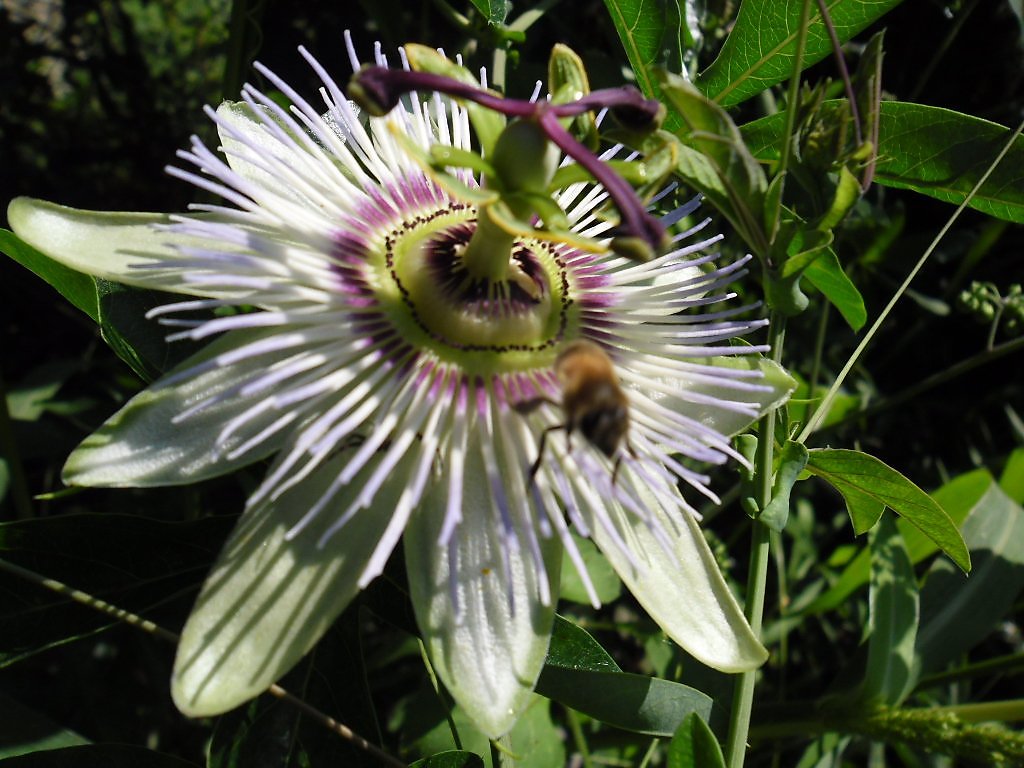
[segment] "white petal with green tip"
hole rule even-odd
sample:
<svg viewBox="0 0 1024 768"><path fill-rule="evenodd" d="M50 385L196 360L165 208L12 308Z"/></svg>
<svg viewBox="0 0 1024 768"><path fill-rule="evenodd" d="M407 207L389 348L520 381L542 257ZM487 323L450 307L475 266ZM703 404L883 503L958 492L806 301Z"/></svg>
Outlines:
<svg viewBox="0 0 1024 768"><path fill-rule="evenodd" d="M438 543L446 500L442 493L431 492L409 522L405 535L405 552L415 613L433 665L456 701L490 739L506 734L528 703L546 656L554 615L554 605L542 605L538 573L527 552L501 541L501 531L483 469L469 454L467 466L463 520L453 533L453 549L457 559L458 574L454 586L458 606L453 604L450 550ZM541 541L551 592L557 595L561 550L557 543Z"/></svg>
<svg viewBox="0 0 1024 768"><path fill-rule="evenodd" d="M130 212L101 212L76 209L21 196L10 203L7 213L11 227L19 238L51 258L72 269L92 276L139 287L200 296L238 296L239 292L210 290L187 280L184 272L174 269L174 264L187 258L179 251L179 247L203 248L212 245L207 240L157 227L173 224L169 214ZM232 245L218 241L216 248L226 251L234 250Z"/></svg>
<svg viewBox="0 0 1024 768"><path fill-rule="evenodd" d="M738 672L753 669L764 663L769 656L750 628L740 607L725 581L697 523L689 514L680 515L678 525L661 509L650 495L645 493L642 497L654 519L654 525L669 533L673 543L671 553L656 539L648 525L618 508L617 513L609 510L626 545L637 561L635 568L603 526L593 525L593 538L637 600L670 637L695 658L713 668L726 672Z"/></svg>
<svg viewBox="0 0 1024 768"><path fill-rule="evenodd" d="M279 448L289 432L268 435L237 455L231 453L250 437L259 433L281 415L272 409L260 410L241 430L225 439L220 439L223 429L237 417L261 403L254 397L224 396L234 389L248 383L269 365L265 357L257 357L227 365L215 364L219 356L235 354L248 345L255 347L271 336L265 331L255 332L242 330L221 337L171 371L162 381L168 381L178 373L208 364L214 366L169 385L156 384L137 395L78 446L68 459L62 474L65 484L78 486L145 487L185 484L220 475L268 456ZM208 404L182 420L176 419L200 403Z"/></svg>
<svg viewBox="0 0 1024 768"><path fill-rule="evenodd" d="M225 712L262 693L300 660L315 644L359 590L358 581L379 542L403 488L402 482L386 485L367 508L359 511L339 532L320 545L321 537L337 518L323 513L289 540L287 534L332 483L349 459L347 455L335 458L273 504L246 512L233 532L206 581L181 635L172 677L172 696L181 711L191 716L209 716ZM376 466L370 465L352 481L356 488Z"/></svg>

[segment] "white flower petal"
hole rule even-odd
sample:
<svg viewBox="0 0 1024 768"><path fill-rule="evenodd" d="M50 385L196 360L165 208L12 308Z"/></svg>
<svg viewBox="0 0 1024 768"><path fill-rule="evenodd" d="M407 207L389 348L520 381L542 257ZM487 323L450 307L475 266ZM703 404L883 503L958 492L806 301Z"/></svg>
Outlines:
<svg viewBox="0 0 1024 768"><path fill-rule="evenodd" d="M249 343L257 344L275 332L242 330L220 337L167 374L167 378L204 363L213 364L212 369L197 373L169 386L161 387L159 382L137 395L80 444L67 460L62 476L67 485L119 487L149 487L190 483L222 474L265 457L279 449L288 432L270 435L236 457L230 454L232 450L281 416L271 408L259 413L238 433L223 441L218 440L222 430L232 419L260 402L257 398L236 396L219 399L217 395L249 381L269 365L265 358L257 357L219 366L213 362L220 354L228 354ZM208 398L211 404L176 423L175 417Z"/></svg>
<svg viewBox="0 0 1024 768"><path fill-rule="evenodd" d="M211 246L207 240L156 227L173 224L169 214L85 211L21 196L10 203L7 213L11 228L22 240L51 258L77 271L96 277L135 286L200 296L220 296L224 292L206 291L201 285L186 281L186 275L167 268L183 258L177 246L199 248ZM223 252L233 250L231 245L219 242L216 247ZM146 269L158 266L160 270Z"/></svg>
<svg viewBox="0 0 1024 768"><path fill-rule="evenodd" d="M757 355L732 357L717 357L707 361L713 366L738 370L760 370L764 377L753 382L764 389L745 392L738 392L723 386L717 386L707 383L691 383L688 387L689 391L726 400L741 401L756 407L756 416L724 408L701 405L693 405L694 413L688 414L705 425L726 436L732 436L744 430L755 420L771 410L780 406L787 401L796 388L797 382L785 369L770 359Z"/></svg>
<svg viewBox="0 0 1024 768"><path fill-rule="evenodd" d="M764 663L769 655L750 628L739 605L727 585L696 521L688 513L678 516L682 522L676 525L649 493L641 493L655 524L671 534L674 530L671 554L660 544L646 524L618 508L608 513L617 515L616 521L627 546L638 561L636 569L603 526L592 525L592 537L641 605L669 636L695 658L711 667L726 672L738 672L753 669Z"/></svg>
<svg viewBox="0 0 1024 768"><path fill-rule="evenodd" d="M695 422L726 437L734 435L742 431L763 414L785 402L796 388L796 380L778 364L758 353L732 357L718 356L699 361L699 367L676 371L670 376L641 374L624 367L621 373L625 381L635 381L634 386L644 391L650 399ZM727 375L730 371L759 371L762 375L756 378L746 377L740 379Z"/></svg>
<svg viewBox="0 0 1024 768"><path fill-rule="evenodd" d="M485 734L494 739L508 732L527 705L547 652L554 615L554 606L541 604L537 570L524 546L516 549L501 540L501 530L478 450L467 455L462 519L447 550L439 541L446 507L445 485L438 483L409 522L405 535L405 551L413 602L421 632L437 672L458 703ZM557 590L562 546L553 540L541 541L550 589ZM450 572L452 552L457 559L458 574L453 583ZM453 603L453 587L458 606Z"/></svg>
<svg viewBox="0 0 1024 768"><path fill-rule="evenodd" d="M336 518L330 514L322 514L289 541L285 536L333 481L350 457L338 456L276 502L244 513L207 579L181 635L172 678L172 695L179 710L193 717L220 714L262 693L305 655L358 592L358 580L386 528L402 488L401 482L388 485L375 496L372 504L352 517L348 524L322 547L317 542ZM370 464L352 483L357 488L375 466Z"/></svg>
<svg viewBox="0 0 1024 768"><path fill-rule="evenodd" d="M270 134L263 125L269 121L278 122L282 130L289 131L288 127L280 123L268 108L257 105L258 115L253 113L254 107L244 102L225 102L217 108L218 133L228 164L234 172L245 179L256 183L281 195L299 199L297 195L290 195L287 187L282 186L279 178L272 172L247 160L258 148L268 157L279 157L290 149L277 137ZM232 136L230 131L236 131L244 135L247 144Z"/></svg>

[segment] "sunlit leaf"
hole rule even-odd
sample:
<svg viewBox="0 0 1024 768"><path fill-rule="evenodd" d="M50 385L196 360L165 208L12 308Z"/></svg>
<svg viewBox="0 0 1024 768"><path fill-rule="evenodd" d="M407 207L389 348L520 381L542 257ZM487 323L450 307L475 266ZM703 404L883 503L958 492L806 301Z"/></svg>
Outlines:
<svg viewBox="0 0 1024 768"><path fill-rule="evenodd" d="M682 35L685 29L685 21L680 14L680 3L667 0L605 0L605 6L614 25L637 80L637 84L647 97L663 100L663 94L655 73L657 67L664 67L674 72L682 71ZM665 127L673 131L680 123L678 116L670 115L666 121Z"/></svg>
<svg viewBox="0 0 1024 768"><path fill-rule="evenodd" d="M773 0L744 0L732 30L716 60L697 78L696 85L709 96L725 106L739 103L792 76L802 3ZM826 5L839 40L845 43L903 0L829 0ZM826 26L816 7L813 3L802 66L808 67L830 54L833 48Z"/></svg>
<svg viewBox="0 0 1024 768"><path fill-rule="evenodd" d="M1016 448L1008 457L999 479L999 485L1008 496L1019 504L1024 504L1024 448Z"/></svg>
<svg viewBox="0 0 1024 768"><path fill-rule="evenodd" d="M856 287L843 270L836 254L832 249L827 249L805 269L804 276L816 288L836 307L849 326L855 331L859 331L866 321L867 315L863 298Z"/></svg>
<svg viewBox="0 0 1024 768"><path fill-rule="evenodd" d="M668 102L681 116L680 127L673 132L683 145L703 157L702 161L680 155L678 171L688 183L711 198L756 253L763 254L767 252L768 240L764 225L765 198L768 186L764 172L746 146L740 132L728 114L682 77L661 71L660 82ZM713 184L701 181L707 173L702 164L709 164L713 172ZM691 165L697 165L697 173L687 175ZM714 197L723 193L725 197L724 203Z"/></svg>
<svg viewBox="0 0 1024 768"><path fill-rule="evenodd" d="M1005 494L998 484L992 483L963 525L963 535L969 547L974 567L968 579L943 560L937 560L930 571L921 592L921 624L917 642L917 653L922 673L941 670L950 661L959 657L991 632L996 622L1011 609L1024 586L1024 509Z"/></svg>
<svg viewBox="0 0 1024 768"><path fill-rule="evenodd" d="M488 23L494 25L504 24L511 6L510 0L472 0L474 7L486 18Z"/></svg>

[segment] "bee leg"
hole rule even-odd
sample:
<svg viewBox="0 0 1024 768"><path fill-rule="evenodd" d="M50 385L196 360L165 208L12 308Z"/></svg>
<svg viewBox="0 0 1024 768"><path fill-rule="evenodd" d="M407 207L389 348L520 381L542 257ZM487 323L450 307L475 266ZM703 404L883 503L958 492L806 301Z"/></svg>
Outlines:
<svg viewBox="0 0 1024 768"><path fill-rule="evenodd" d="M524 415L528 415L538 408L541 404L548 404L558 408L560 407L557 402L545 396L540 396L510 404L516 412Z"/></svg>
<svg viewBox="0 0 1024 768"><path fill-rule="evenodd" d="M542 431L538 444L538 454L536 459L530 468L529 473L529 484L532 485L535 480L536 475L542 462L547 439L549 433L558 430L567 428L565 424L558 424L547 428Z"/></svg>
<svg viewBox="0 0 1024 768"><path fill-rule="evenodd" d="M619 470L623 461L623 456L621 450L616 456L613 466L612 479L612 486L615 486ZM632 459L638 459L638 454L631 444L627 441L625 445L626 451Z"/></svg>

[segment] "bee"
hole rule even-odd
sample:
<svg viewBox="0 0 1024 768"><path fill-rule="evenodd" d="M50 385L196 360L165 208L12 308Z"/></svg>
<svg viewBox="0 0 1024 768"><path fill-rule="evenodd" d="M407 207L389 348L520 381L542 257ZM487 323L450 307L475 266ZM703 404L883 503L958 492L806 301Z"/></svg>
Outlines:
<svg viewBox="0 0 1024 768"><path fill-rule="evenodd" d="M602 348L591 341L580 339L571 342L562 349L556 358L554 369L561 388L562 400L559 404L544 396L520 402L514 406L519 413L529 413L544 402L561 408L565 419L563 423L546 428L541 434L537 457L529 470L531 483L541 465L548 434L558 430L565 430L567 450L571 451L571 436L577 430L587 441L609 458L615 457L612 480L614 484L622 457L617 455L620 446L627 437L629 426L629 404L627 396L621 387L612 361ZM631 455L635 455L627 441L626 446Z"/></svg>

